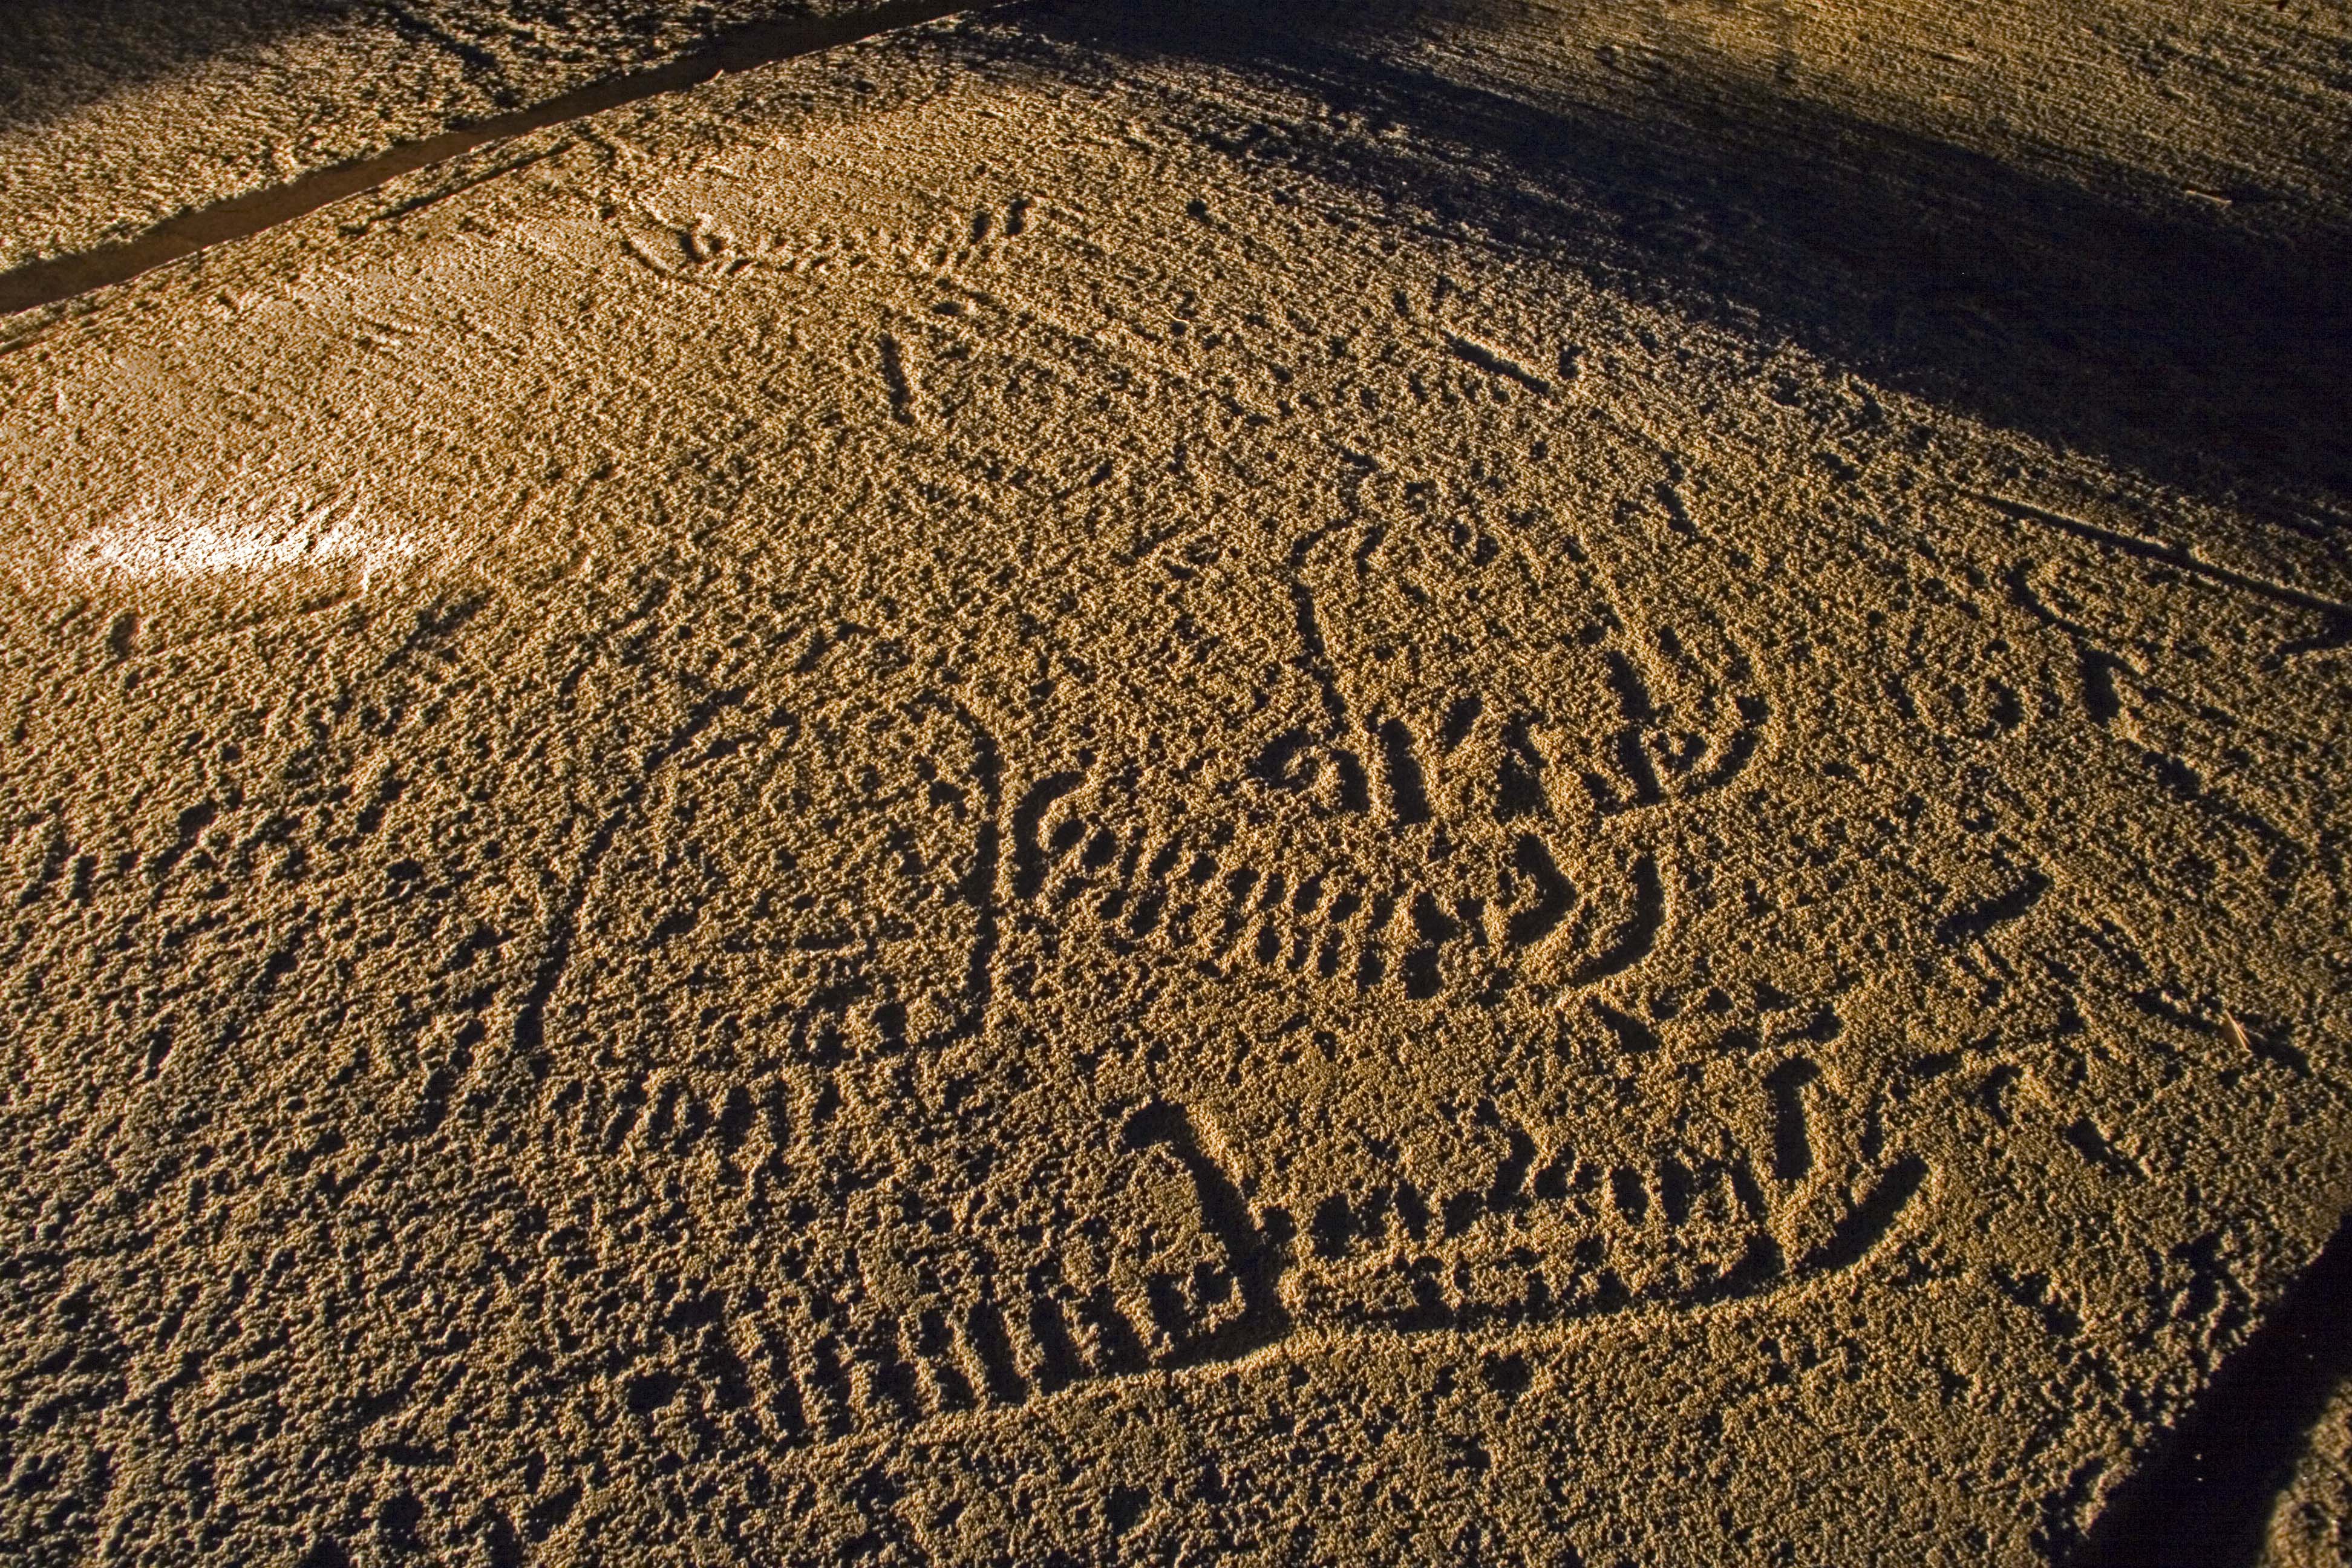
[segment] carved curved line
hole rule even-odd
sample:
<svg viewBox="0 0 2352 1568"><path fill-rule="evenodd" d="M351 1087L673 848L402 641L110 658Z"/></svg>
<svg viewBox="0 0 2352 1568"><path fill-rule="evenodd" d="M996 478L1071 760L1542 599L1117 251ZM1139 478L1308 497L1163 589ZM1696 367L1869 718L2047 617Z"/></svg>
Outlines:
<svg viewBox="0 0 2352 1568"><path fill-rule="evenodd" d="M1884 1244L1932 1173L1924 1159L1906 1155L1889 1167L1836 1225L1829 1240L1791 1269L1768 1232L1759 1231L1740 1262L1710 1284L1673 1297L1625 1295L1607 1304L1490 1323L1463 1323L1453 1314L1404 1324L1374 1321L1298 1322L1273 1292L1287 1262L1289 1239L1275 1210L1260 1228L1224 1173L1199 1149L1182 1107L1156 1101L1131 1117L1126 1137L1130 1147L1166 1146L1196 1179L1220 1187L1216 1207L1241 1215L1235 1237L1247 1250L1248 1266L1236 1271L1251 1308L1244 1318L1154 1367L1081 1374L1046 1396L1061 1397L1150 1376L1234 1363L1288 1342L1318 1339L1326 1345L1358 1340L1414 1338L1439 1333L1470 1336L1552 1324L1597 1323L1612 1317L1690 1311L1784 1295L1857 1267ZM1012 1371L1013 1383L992 1390L997 1403L986 1408L937 1412L907 1423L877 1423L900 1431L996 1415L1033 1402L1033 1391ZM818 1441L818 1449L870 1438L870 1428ZM1009 1372L1013 1353L1008 1342L998 1348Z"/></svg>
<svg viewBox="0 0 2352 1568"><path fill-rule="evenodd" d="M979 825L974 833L971 864L961 892L975 910L975 927L968 961L963 1010L956 1019L919 1042L926 1049L973 1036L983 1026L992 1000L995 956L1000 938L997 896L1002 854L1002 758L993 733L961 702L931 694L927 700L948 713L969 732L973 750L973 777L981 795Z"/></svg>
<svg viewBox="0 0 2352 1568"><path fill-rule="evenodd" d="M1654 857L1643 854L1634 864L1635 910L1607 949L1577 969L1565 983L1570 987L1584 987L1623 972L1649 956L1664 924L1666 911L1663 884Z"/></svg>
<svg viewBox="0 0 2352 1568"><path fill-rule="evenodd" d="M1076 789L1083 781L1083 773L1067 771L1049 773L1033 784L1012 811L1010 825L1013 844L1012 894L1016 900L1033 897L1042 887L1046 869L1043 850L1037 840L1037 831L1045 815L1055 801Z"/></svg>
<svg viewBox="0 0 2352 1568"><path fill-rule="evenodd" d="M1770 713L1769 706L1761 697L1742 694L1734 700L1744 723L1733 735L1722 761L1695 782L1686 795L1697 795L1724 786L1745 769L1753 757Z"/></svg>
<svg viewBox="0 0 2352 1568"><path fill-rule="evenodd" d="M1500 1320L1501 1327L1593 1321L1641 1310L1675 1311L1773 1297L1854 1268L1883 1246L1926 1183L1931 1169L1922 1158L1906 1155L1886 1169L1841 1217L1828 1239L1791 1268L1769 1231L1759 1229L1740 1260L1726 1273L1702 1286L1669 1295L1629 1293L1608 1302L1554 1309L1548 1312L1514 1318L1506 1310L1466 1314ZM1342 1326L1402 1335L1474 1331L1484 1324L1461 1322L1462 1313L1409 1322L1358 1320Z"/></svg>
<svg viewBox="0 0 2352 1568"><path fill-rule="evenodd" d="M1825 1242L1799 1264L1795 1277L1842 1272L1859 1263L1883 1241L1926 1180L1929 1170L1925 1161L1916 1156L1907 1156L1895 1163L1848 1211Z"/></svg>
<svg viewBox="0 0 2352 1568"><path fill-rule="evenodd" d="M1515 949L1528 946L1549 935L1569 915L1578 900L1577 889L1560 871L1543 839L1530 834L1521 836L1514 851L1513 867L1533 883L1538 894L1535 904L1509 915L1506 928L1507 942Z"/></svg>
<svg viewBox="0 0 2352 1568"><path fill-rule="evenodd" d="M1184 1345L1163 1364L1171 1369L1233 1360L1288 1337L1294 1324L1278 1291L1279 1278L1287 1265L1281 1218L1272 1213L1262 1225L1230 1176L1202 1147L1182 1104L1157 1100L1135 1112L1127 1122L1122 1140L1133 1150L1162 1146L1183 1166L1193 1182L1206 1226L1223 1247L1244 1299L1241 1317Z"/></svg>

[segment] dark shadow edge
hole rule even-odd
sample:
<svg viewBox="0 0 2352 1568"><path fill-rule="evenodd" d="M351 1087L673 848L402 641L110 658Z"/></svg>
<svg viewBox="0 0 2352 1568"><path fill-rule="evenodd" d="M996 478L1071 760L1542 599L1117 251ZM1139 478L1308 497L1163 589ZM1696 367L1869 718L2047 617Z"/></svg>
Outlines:
<svg viewBox="0 0 2352 1568"><path fill-rule="evenodd" d="M252 237L416 171L518 136L644 100L689 89L718 77L862 41L875 36L938 21L986 5L969 0L886 0L869 9L837 16L801 17L755 24L660 66L604 79L525 109L465 125L362 159L316 170L289 182L226 199L164 219L131 239L22 266L0 275L0 318L39 309L121 283L212 247Z"/></svg>
<svg viewBox="0 0 2352 1568"><path fill-rule="evenodd" d="M2062 1560L2073 1568L2252 1568L2263 1557L2268 1523L2329 1397L2352 1373L2352 1211L2347 1211L2313 1264L2297 1278L2277 1307L2216 1373L2179 1422L2156 1437L2146 1460L2117 1487L2076 1550Z"/></svg>

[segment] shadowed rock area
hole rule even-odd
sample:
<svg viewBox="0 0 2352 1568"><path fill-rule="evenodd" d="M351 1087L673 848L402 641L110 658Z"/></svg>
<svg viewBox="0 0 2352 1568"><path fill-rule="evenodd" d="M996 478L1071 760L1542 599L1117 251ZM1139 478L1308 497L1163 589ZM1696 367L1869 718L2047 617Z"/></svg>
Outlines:
<svg viewBox="0 0 2352 1568"><path fill-rule="evenodd" d="M2343 1215L2352 1202L2343 754L2352 655L2345 404L2347 37L2338 10L2046 3L1984 7L1012 5L614 100L325 200L300 196L218 244L0 321L6 542L0 1145L0 1542L21 1561L2080 1563L2199 1531L2231 1561L2320 1562L2340 1539ZM466 24L514 58L628 68L693 51L635 21L617 53L514 10ZM197 42L131 71L170 133L217 55ZM114 136L118 99L58 74L41 136Z"/></svg>
<svg viewBox="0 0 2352 1568"><path fill-rule="evenodd" d="M11 269L130 241L154 225L390 150L519 112L630 72L645 72L730 41L828 26L894 6L847 0L12 0L0 50L0 269Z"/></svg>

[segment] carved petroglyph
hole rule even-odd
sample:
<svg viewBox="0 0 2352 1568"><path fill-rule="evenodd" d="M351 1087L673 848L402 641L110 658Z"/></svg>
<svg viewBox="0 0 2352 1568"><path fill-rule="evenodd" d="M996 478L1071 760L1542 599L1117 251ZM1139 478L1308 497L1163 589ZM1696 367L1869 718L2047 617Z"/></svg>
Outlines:
<svg viewBox="0 0 2352 1568"><path fill-rule="evenodd" d="M1283 1207L1255 1206L1184 1105L1155 1100L1131 1110L1105 1137L1124 1168L1087 1229L1110 1241L1054 1251L1017 1268L982 1242L949 1283L938 1277L887 1303L775 1302L730 1326L723 1296L673 1310L663 1352L632 1382L631 1407L645 1417L700 1384L705 1405L744 1405L754 1384L767 1393L748 1419L771 1442L814 1443L971 1409L1016 1405L1107 1380L1181 1372L1341 1335L1463 1332L1575 1322L1630 1312L1685 1312L1795 1289L1859 1266L1900 1232L1931 1177L1925 1161L1901 1154L1833 1180L1788 1181L1737 1145L1709 1155L1677 1148L1638 1164L1585 1158L1567 1145L1542 1150L1515 1129L1483 1188L1423 1194L1407 1180L1367 1195L1329 1194L1315 1205L1304 1235ZM678 1116L672 1085L627 1136L721 1139L739 1148L761 1113L731 1098L728 1111Z"/></svg>

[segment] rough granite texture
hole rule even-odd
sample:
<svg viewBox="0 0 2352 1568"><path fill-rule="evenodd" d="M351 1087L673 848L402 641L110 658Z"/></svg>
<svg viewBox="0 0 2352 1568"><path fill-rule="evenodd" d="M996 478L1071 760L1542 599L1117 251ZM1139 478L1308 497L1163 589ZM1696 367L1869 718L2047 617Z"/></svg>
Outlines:
<svg viewBox="0 0 2352 1568"><path fill-rule="evenodd" d="M538 132L0 330L0 835L12 872L0 933L0 1552L29 1564L951 1561L2052 1563L2294 1282L2352 1204L2352 991L2343 762L2352 737L2342 9L2047 3L1979 6L1014 7L748 72ZM2275 1518L2279 1563L2341 1551L2342 1405Z"/></svg>
<svg viewBox="0 0 2352 1568"><path fill-rule="evenodd" d="M129 239L163 219L558 97L614 74L659 66L745 26L857 11L861 0L11 0L0 23L0 270Z"/></svg>
<svg viewBox="0 0 2352 1568"><path fill-rule="evenodd" d="M2271 1521L2263 1568L2328 1568L2352 1558L2352 1385L2340 1385L2336 1391L2287 1490L2279 1500Z"/></svg>

